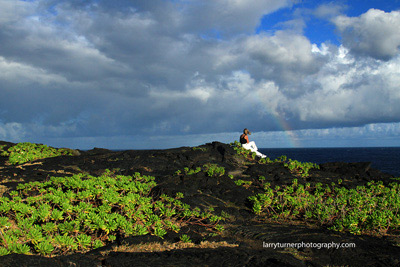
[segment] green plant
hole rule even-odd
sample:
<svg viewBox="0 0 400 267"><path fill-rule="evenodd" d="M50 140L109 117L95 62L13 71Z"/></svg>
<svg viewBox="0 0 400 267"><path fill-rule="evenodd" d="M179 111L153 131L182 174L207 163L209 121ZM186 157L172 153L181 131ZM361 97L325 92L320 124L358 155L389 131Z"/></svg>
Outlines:
<svg viewBox="0 0 400 267"><path fill-rule="evenodd" d="M194 151L199 150L203 152L207 151L207 147L193 147L192 150Z"/></svg>
<svg viewBox="0 0 400 267"><path fill-rule="evenodd" d="M184 234L180 236L180 241L184 243L191 243L192 241L188 235Z"/></svg>
<svg viewBox="0 0 400 267"><path fill-rule="evenodd" d="M219 232L223 232L224 231L224 227L222 225L218 225L217 227L216 225L216 230Z"/></svg>
<svg viewBox="0 0 400 267"><path fill-rule="evenodd" d="M46 240L46 241L41 242L36 245L35 248L37 252L43 255L47 255L54 251L55 248L54 247L50 242L51 241ZM22 254L24 254L23 252Z"/></svg>
<svg viewBox="0 0 400 267"><path fill-rule="evenodd" d="M209 163L204 165L203 164L204 172L206 172L209 177L214 177L221 176L225 174L225 170L224 167L221 167L216 164L213 164Z"/></svg>
<svg viewBox="0 0 400 267"><path fill-rule="evenodd" d="M10 254L11 253L8 249L4 247L0 247L0 256L4 256Z"/></svg>
<svg viewBox="0 0 400 267"><path fill-rule="evenodd" d="M295 179L291 185L272 188L267 184L264 185L264 193L260 193L249 198L252 203L253 212L277 219L297 219L310 220L319 224L326 226L330 229L338 231L347 231L354 234L358 234L371 232L378 233L384 233L391 229L400 229L400 187L398 183L392 183L388 186L384 186L381 182L371 182L364 186L359 186L355 189L348 189L344 187L339 187L334 184L330 186L318 183L312 188L310 184L302 185Z"/></svg>
<svg viewBox="0 0 400 267"><path fill-rule="evenodd" d="M201 172L201 168L200 167L196 167L196 169L189 169L187 166L186 168L185 166L184 171L186 175L191 175Z"/></svg>
<svg viewBox="0 0 400 267"><path fill-rule="evenodd" d="M5 147L7 147L7 145L0 145L0 156L6 156L8 157L9 155L9 153L6 149L5 151Z"/></svg>
<svg viewBox="0 0 400 267"><path fill-rule="evenodd" d="M150 234L163 238L168 231L179 232L181 224L199 224L217 232L218 222L225 219L212 213L212 209L202 211L197 208L193 209L188 205L182 202L183 194L178 192L174 198L163 194L157 198L151 196L151 191L156 185L154 177L142 175L136 173L132 176L116 175L110 171L106 171L103 175L97 177L84 174L78 174L71 177L51 177L49 181L19 184L16 190L9 193L9 197L0 197L0 255L5 255L11 253L37 253L43 255L63 254L76 251L82 252L100 247L109 242L113 242L118 235L124 237L129 236Z"/></svg>
<svg viewBox="0 0 400 267"><path fill-rule="evenodd" d="M242 146L238 141L234 141L234 142L230 144L236 152L238 155L242 155L247 158L251 155L251 151L244 148Z"/></svg>
<svg viewBox="0 0 400 267"><path fill-rule="evenodd" d="M300 162L296 160L288 159L287 156L283 155L274 160L274 162L279 163L283 163L285 167L287 167L291 172L296 174L302 177L308 177L309 175L309 170L315 168L315 169L319 169L320 168L318 164L313 163L309 162Z"/></svg>
<svg viewBox="0 0 400 267"><path fill-rule="evenodd" d="M234 183L239 186L245 185L247 187L251 185L252 183L252 181L245 181L240 179L234 182Z"/></svg>
<svg viewBox="0 0 400 267"><path fill-rule="evenodd" d="M201 172L201 168L200 167L196 167L196 169L190 169L189 167L185 167L182 172L182 170L177 170L175 173L175 175L181 175L183 173L186 175L191 175Z"/></svg>
<svg viewBox="0 0 400 267"><path fill-rule="evenodd" d="M288 159L284 164L284 166L288 168L291 172L294 172L298 174L303 177L305 177L309 176L309 170L313 168L319 169L319 165L309 162L300 162L296 160L294 160Z"/></svg>
<svg viewBox="0 0 400 267"><path fill-rule="evenodd" d="M50 147L46 145L29 143L25 142L23 143L19 143L7 149L7 153L3 151L2 155L6 155L9 156L9 162L12 164L19 164L38 159L53 157L64 155L73 155L72 151L68 149L58 149Z"/></svg>
<svg viewBox="0 0 400 267"><path fill-rule="evenodd" d="M274 162L285 162L287 160L287 156L283 155L279 156L281 157L276 158Z"/></svg>
<svg viewBox="0 0 400 267"><path fill-rule="evenodd" d="M259 161L260 164L272 163L272 162L269 157L265 157L267 158L260 158Z"/></svg>

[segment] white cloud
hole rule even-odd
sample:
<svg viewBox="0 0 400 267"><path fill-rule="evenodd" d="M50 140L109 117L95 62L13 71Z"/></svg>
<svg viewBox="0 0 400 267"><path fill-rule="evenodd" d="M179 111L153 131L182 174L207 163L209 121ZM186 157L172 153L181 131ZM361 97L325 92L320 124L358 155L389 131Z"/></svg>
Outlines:
<svg viewBox="0 0 400 267"><path fill-rule="evenodd" d="M300 115L301 120L310 122L315 121L323 122L326 121L341 123L361 124L379 121L395 121L400 115L400 110L395 102L399 100L397 86L394 80L397 80L400 74L399 69L394 69L393 66L400 64L400 56L389 62L380 62L370 59L360 59L356 62L350 54L343 52L343 48L337 51L334 58L322 68L314 77L313 82L316 90L303 95L294 101L291 106L294 112Z"/></svg>
<svg viewBox="0 0 400 267"><path fill-rule="evenodd" d="M400 40L399 28L400 28L400 11L393 11L389 13L375 9L371 9L359 17L338 16L333 21L338 29L342 36L344 45L348 47L355 54L370 56L377 59L388 60L399 54Z"/></svg>
<svg viewBox="0 0 400 267"><path fill-rule="evenodd" d="M280 66L289 67L293 65L298 68L309 69L314 60L311 50L311 45L308 39L303 36L290 34L280 31L273 36L260 35L248 37L244 45L245 52L249 54L250 57L263 63L263 64L272 65L276 64Z"/></svg>

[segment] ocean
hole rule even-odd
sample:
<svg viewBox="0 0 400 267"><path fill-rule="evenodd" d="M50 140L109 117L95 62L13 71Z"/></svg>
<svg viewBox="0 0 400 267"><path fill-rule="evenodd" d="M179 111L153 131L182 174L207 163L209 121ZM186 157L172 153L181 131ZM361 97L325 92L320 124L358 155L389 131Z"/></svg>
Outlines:
<svg viewBox="0 0 400 267"><path fill-rule="evenodd" d="M400 177L400 147L366 147L364 148L259 148L259 151L271 159L274 159L282 155L285 155L289 158L303 162L311 162L319 164L327 162L371 162L371 167L398 177Z"/></svg>

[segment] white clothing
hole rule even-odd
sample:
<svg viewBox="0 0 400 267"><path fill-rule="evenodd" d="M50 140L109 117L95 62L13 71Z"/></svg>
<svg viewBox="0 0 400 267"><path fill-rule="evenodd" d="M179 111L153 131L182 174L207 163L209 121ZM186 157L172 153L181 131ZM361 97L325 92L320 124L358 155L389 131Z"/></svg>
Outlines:
<svg viewBox="0 0 400 267"><path fill-rule="evenodd" d="M254 141L250 141L249 143L243 144L242 143L242 147L246 149L256 153L256 155L262 158L266 158L266 155L263 154L259 152L257 147Z"/></svg>

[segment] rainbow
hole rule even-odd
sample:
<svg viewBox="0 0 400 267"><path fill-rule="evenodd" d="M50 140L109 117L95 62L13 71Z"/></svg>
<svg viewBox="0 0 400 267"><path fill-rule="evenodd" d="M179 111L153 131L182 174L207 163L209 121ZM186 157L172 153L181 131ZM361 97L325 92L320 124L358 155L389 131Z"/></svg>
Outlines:
<svg viewBox="0 0 400 267"><path fill-rule="evenodd" d="M288 123L286 119L282 118L279 114L275 115L271 113L270 113L273 117L278 126L281 128L284 135L287 139L287 141L290 147L299 148L297 147L302 147L302 146L296 134L292 129Z"/></svg>
<svg viewBox="0 0 400 267"><path fill-rule="evenodd" d="M260 102L262 107L264 107L267 114L271 115L271 116L278 127L285 137L287 141L285 143L290 147L298 148L296 147L302 147L302 146L298 137L296 133L289 124L287 120L282 115L275 111L270 106L269 99L268 101L269 95L266 91L256 90L256 94L254 94L256 101ZM279 89L273 82L268 82L266 86L272 89L271 93L274 94Z"/></svg>

